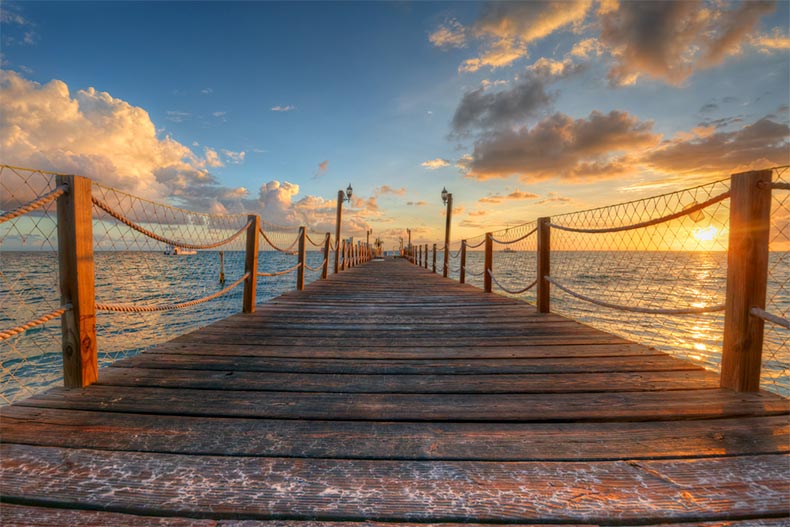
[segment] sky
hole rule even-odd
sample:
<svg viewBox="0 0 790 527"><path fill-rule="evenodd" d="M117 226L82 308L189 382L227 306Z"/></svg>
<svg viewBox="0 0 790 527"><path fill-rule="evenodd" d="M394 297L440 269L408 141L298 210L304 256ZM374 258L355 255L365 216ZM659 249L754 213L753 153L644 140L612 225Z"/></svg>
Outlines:
<svg viewBox="0 0 790 527"><path fill-rule="evenodd" d="M2 2L0 10L0 163L81 175L136 195L208 213L259 213L263 220L283 225L305 225L318 232L333 231L338 190L353 185L353 200L344 205L344 233L360 236L369 228L391 249L410 227L415 244L442 240L445 210L440 195L444 187L453 194L453 240L547 216L631 200L713 181L743 170L790 164L790 2L565 0L558 2L265 2Z"/></svg>

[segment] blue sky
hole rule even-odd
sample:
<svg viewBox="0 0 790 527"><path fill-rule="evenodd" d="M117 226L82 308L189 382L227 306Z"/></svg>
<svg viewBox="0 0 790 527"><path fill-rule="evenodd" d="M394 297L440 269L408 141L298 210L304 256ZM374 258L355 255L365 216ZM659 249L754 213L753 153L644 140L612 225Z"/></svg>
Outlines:
<svg viewBox="0 0 790 527"><path fill-rule="evenodd" d="M336 191L351 182L358 197L347 212L349 230L372 228L392 245L407 226L424 241L439 239L444 224L439 193L445 185L455 196L454 234L469 235L538 217L620 201L708 181L738 170L788 163L788 100L790 96L788 2L630 3L580 0L572 2L484 3L369 3L5 2L2 8L2 142L4 163L83 174L133 193L213 212L257 212L270 221L326 229L332 224Z"/></svg>

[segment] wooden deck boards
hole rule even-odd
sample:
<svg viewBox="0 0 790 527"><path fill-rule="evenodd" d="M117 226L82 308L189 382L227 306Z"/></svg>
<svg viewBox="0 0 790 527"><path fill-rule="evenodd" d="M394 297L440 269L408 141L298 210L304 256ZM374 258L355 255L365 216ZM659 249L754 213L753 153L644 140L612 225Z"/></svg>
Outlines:
<svg viewBox="0 0 790 527"><path fill-rule="evenodd" d="M72 524L255 527L383 525L425 523L477 523L615 525L694 524L741 527L790 525L790 426L788 401L769 393L741 394L719 389L716 375L667 355L554 315L539 315L527 304L454 283L402 261L370 262L259 306L256 313L236 315L102 370L98 384L83 390L54 389L0 410L1 524L43 526Z"/></svg>

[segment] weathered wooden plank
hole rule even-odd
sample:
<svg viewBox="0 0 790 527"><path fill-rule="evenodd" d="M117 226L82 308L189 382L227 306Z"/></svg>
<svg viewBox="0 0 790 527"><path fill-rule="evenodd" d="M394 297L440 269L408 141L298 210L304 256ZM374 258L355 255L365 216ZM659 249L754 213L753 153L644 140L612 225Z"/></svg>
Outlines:
<svg viewBox="0 0 790 527"><path fill-rule="evenodd" d="M648 523L662 520L697 521L704 518L777 516L786 514L786 501L790 486L787 477L788 456L751 456L681 460L544 463L540 462L384 461L192 456L2 445L0 490L6 501L93 508L99 507L112 512L144 511L149 514L181 514L186 510L205 517L219 518L242 514L251 520L276 517L368 520L576 522L597 523L607 521Z"/></svg>
<svg viewBox="0 0 790 527"><path fill-rule="evenodd" d="M155 517L87 510L75 510L17 505L2 503L0 507L0 523L5 527L63 527L69 525L77 525L81 527L217 527L221 524L217 520L168 517ZM239 527L244 524L236 523ZM224 524L229 527L229 523Z"/></svg>
<svg viewBox="0 0 790 527"><path fill-rule="evenodd" d="M787 402L768 393L734 393L727 390L687 390L656 392L588 393L583 396L573 393L545 394L406 394L279 392L172 389L139 387L132 390L122 387L96 385L89 390L54 388L44 393L19 402L20 406L180 415L226 416L295 419L321 419L395 421L499 421L504 422L653 420L704 419L752 415L779 415L788 413Z"/></svg>
<svg viewBox="0 0 790 527"><path fill-rule="evenodd" d="M192 454L382 459L464 460L595 460L699 457L786 453L790 451L790 421L784 416L693 421L596 423L500 423L312 421L190 417L17 407L2 408L3 442L45 446L125 451L142 451Z"/></svg>
<svg viewBox="0 0 790 527"><path fill-rule="evenodd" d="M295 359L275 357L168 354L164 353L143 354L113 363L115 367L140 367L174 369L196 369L236 371L289 372L337 374L448 374L463 375L510 374L593 373L666 371L678 371L699 370L698 366L664 355L637 357L600 357L501 359L497 360L477 359L429 359L423 360L401 359L381 359L299 358Z"/></svg>
<svg viewBox="0 0 790 527"><path fill-rule="evenodd" d="M548 374L444 375L370 375L294 373L282 372L275 375L262 375L258 372L211 370L185 370L142 368L105 368L98 384L110 386L184 388L313 392L379 393L545 393L686 390L719 388L719 376L706 370L643 372L614 372L604 375L592 373L566 374Z"/></svg>

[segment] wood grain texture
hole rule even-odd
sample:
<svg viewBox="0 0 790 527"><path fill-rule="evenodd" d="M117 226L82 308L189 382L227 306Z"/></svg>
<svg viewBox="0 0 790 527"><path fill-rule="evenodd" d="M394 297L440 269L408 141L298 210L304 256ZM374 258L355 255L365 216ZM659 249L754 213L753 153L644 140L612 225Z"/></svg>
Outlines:
<svg viewBox="0 0 790 527"><path fill-rule="evenodd" d="M716 375L681 360L549 313L539 314L532 305L453 282L404 260L360 264L255 307L255 312L235 315L102 370L98 383L81 390L57 388L0 410L0 493L8 525L200 525L291 527L414 527L414 523L477 523L617 525L706 524L710 527L776 527L788 512L790 428L788 400L765 392L739 393L718 387ZM38 511L35 522L21 520Z"/></svg>

